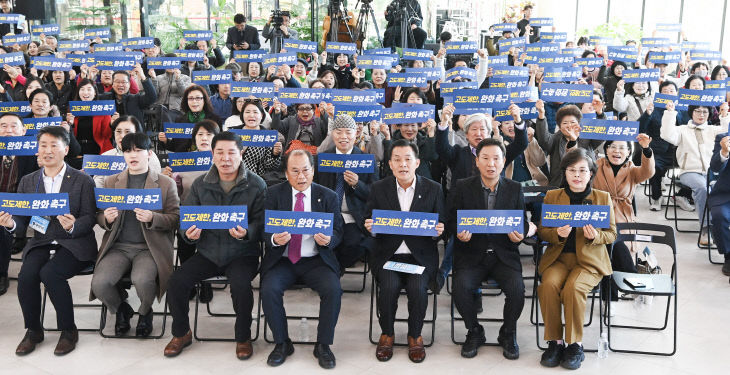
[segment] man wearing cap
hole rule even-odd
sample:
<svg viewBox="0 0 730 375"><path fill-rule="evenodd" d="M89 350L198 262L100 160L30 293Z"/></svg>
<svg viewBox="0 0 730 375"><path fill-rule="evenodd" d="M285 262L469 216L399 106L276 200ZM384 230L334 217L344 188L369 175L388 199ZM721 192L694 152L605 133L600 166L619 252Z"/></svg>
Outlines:
<svg viewBox="0 0 730 375"><path fill-rule="evenodd" d="M363 226L367 199L371 185L377 178L377 169L375 173L356 173L348 170L343 173L317 172L314 177L316 182L336 192L340 204L341 214L344 222L342 243L335 250L335 254L340 264L340 272L351 266L364 256L370 245L372 238ZM361 150L355 146L355 138L357 130L357 125L354 119L348 115L340 115L335 118L330 132L334 146L326 151L326 153L342 154L364 154Z"/></svg>

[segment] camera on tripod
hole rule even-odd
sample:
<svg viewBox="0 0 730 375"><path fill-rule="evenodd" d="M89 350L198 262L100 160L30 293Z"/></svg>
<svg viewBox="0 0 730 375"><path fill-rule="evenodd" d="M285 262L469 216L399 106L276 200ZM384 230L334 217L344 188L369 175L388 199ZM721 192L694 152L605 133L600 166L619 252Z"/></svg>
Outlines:
<svg viewBox="0 0 730 375"><path fill-rule="evenodd" d="M284 22L283 17L285 16L289 17L290 15L288 11L282 11L278 9L274 9L276 10L272 10L271 19L271 25L276 29L280 28L281 26Z"/></svg>

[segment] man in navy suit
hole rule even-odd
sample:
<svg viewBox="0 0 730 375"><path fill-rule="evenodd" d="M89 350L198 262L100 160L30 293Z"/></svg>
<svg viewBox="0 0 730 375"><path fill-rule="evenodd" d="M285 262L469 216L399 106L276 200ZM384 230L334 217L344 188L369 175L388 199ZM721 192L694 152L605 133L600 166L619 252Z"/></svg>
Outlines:
<svg viewBox="0 0 730 375"><path fill-rule="evenodd" d="M728 168L728 160L730 157L730 136L723 134L718 134L715 139L715 144L712 157L710 163L710 170L718 174L716 181L710 192L708 199L708 204L710 208L713 234L719 252L724 255L725 260L722 269L723 275L730 276L730 230L727 229L730 227L730 168Z"/></svg>
<svg viewBox="0 0 730 375"><path fill-rule="evenodd" d="M74 321L73 300L67 280L80 272L93 263L97 255L97 244L93 230L96 223L96 209L93 180L87 175L67 165L64 161L71 135L63 128L58 126L49 126L38 131L38 158L43 168L22 178L17 193L68 193L70 213L46 218L36 218L40 221L47 220L44 225L33 225L34 235L23 250L23 263L18 278L18 297L24 317L26 333L16 350L16 355L25 355L33 351L36 345L43 341L44 336L40 318L41 310L41 283L43 283L56 310L58 327L62 331L54 355L64 355L74 350L78 337L78 332ZM31 218L26 216L13 217L7 213L0 212L0 225L10 232L25 233Z"/></svg>
<svg viewBox="0 0 730 375"><path fill-rule="evenodd" d="M372 238L363 226L367 199L370 191L370 187L377 178L377 174L365 173L356 173L348 170L343 173L316 172L315 179L318 183L336 192L340 203L341 213L344 222L342 243L334 250L342 271L352 266L365 255L367 249L371 247ZM347 115L341 115L333 120L331 135L335 146L325 153L348 154L364 154L361 150L355 146L355 135L357 131L357 125L354 119Z"/></svg>
<svg viewBox="0 0 730 375"><path fill-rule="evenodd" d="M286 232L263 234L266 248L261 267L261 297L264 311L276 344L267 361L270 366L280 366L289 355L293 354L294 348L289 336L285 311L283 304L283 293L297 282L302 283L316 291L320 297L320 310L316 344L314 348L314 356L318 358L319 365L327 369L335 367L335 358L329 347L333 343L335 327L339 316L342 291L339 279L340 267L333 251L342 241L342 218L336 193L318 184L313 184L314 168L313 156L306 150L294 150L289 153L285 159L287 181L268 188L265 206L266 210L322 212L333 213L333 233L331 237L319 232L314 235L299 235Z"/></svg>
<svg viewBox="0 0 730 375"><path fill-rule="evenodd" d="M25 156L8 156L0 157L0 192L7 193L15 193L22 177L38 169L37 157L35 155ZM0 229L0 296L6 293L9 285L8 276L8 269L14 242L14 236L6 231ZM26 129L23 125L21 117L13 113L5 113L0 116L0 137L8 137L21 136L25 135ZM25 233L21 233L19 240L25 241Z"/></svg>

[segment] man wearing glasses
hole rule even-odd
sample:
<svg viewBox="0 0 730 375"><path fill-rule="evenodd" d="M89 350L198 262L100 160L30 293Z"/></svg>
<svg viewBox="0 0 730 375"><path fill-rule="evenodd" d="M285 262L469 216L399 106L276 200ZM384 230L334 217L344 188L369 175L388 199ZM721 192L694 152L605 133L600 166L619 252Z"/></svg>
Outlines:
<svg viewBox="0 0 730 375"><path fill-rule="evenodd" d="M129 73L125 71L115 71L112 77L112 91L99 95L99 100L115 100L116 104L116 112L112 117L112 121L122 115L132 115L144 124L144 110L153 104L157 99L157 93L152 83L147 78L140 64L137 64L132 73L142 82L144 93L130 94L130 81L131 77Z"/></svg>

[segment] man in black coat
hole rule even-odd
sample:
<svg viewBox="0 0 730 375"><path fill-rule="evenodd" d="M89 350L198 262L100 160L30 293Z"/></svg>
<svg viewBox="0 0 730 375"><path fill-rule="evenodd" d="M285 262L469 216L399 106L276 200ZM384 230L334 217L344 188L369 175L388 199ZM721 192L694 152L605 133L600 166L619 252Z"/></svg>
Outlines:
<svg viewBox="0 0 730 375"><path fill-rule="evenodd" d="M485 139L477 145L477 157L476 166L481 174L457 181L449 193L448 224L450 232L456 235L454 247L454 285L453 296L456 307L463 318L468 331L467 338L461 352L463 357L471 358L477 354L478 347L486 342L484 329L477 320L477 304L474 296L482 281L488 278L496 280L506 297L503 314L504 323L499 333L498 340L503 349L503 355L509 359L518 359L519 351L516 340L516 323L521 313L524 303L524 286L518 246L529 229L524 211L524 199L521 184L500 176L505 164L505 147L498 139ZM505 234L474 234L466 230L457 232L457 211L466 209L483 210L522 210L522 229Z"/></svg>
<svg viewBox="0 0 730 375"><path fill-rule="evenodd" d="M730 230L727 229L730 227L730 169L727 167L730 156L730 136L724 133L716 135L714 149L709 168L712 172L717 173L716 181L708 197L708 206L711 212L712 232L713 237L717 245L718 251L724 255L724 263L722 269L723 275L730 276Z"/></svg>
<svg viewBox="0 0 730 375"><path fill-rule="evenodd" d="M68 152L69 134L63 127L49 126L38 131L38 158L44 168L22 177L17 193L68 193L70 213L47 218L46 226L34 226L34 236L28 241L23 253L23 262L18 278L18 295L27 331L16 350L16 355L26 355L33 351L36 345L43 341L43 328L41 324L41 283L43 283L56 311L58 328L62 331L54 355L64 355L74 350L78 337L78 332L74 321L73 300L67 280L91 265L97 256L97 244L93 230L96 223L96 207L93 180L87 175L65 164L64 157ZM9 232L25 233L31 218L26 216L13 217L7 213L0 213L0 225Z"/></svg>
<svg viewBox="0 0 730 375"><path fill-rule="evenodd" d="M443 195L440 184L415 174L420 162L416 145L406 140L399 140L393 143L389 163L394 175L373 183L368 200L365 227L368 231L372 231L373 224L372 213L374 209L436 213L440 216L436 226L437 236L410 236L387 234L376 234L376 246L372 248L369 262L379 289L377 304L379 311L379 321L382 332L376 351L376 357L381 361L388 361L392 356L394 333L394 321L401 289L406 288L408 303L408 332L409 360L418 363L426 359L421 332L428 304L428 288L437 293L435 278L438 265L438 257L437 242L444 229L443 204ZM426 267L422 274L412 274L392 271L382 268L387 261L392 261Z"/></svg>
<svg viewBox="0 0 730 375"><path fill-rule="evenodd" d="M267 361L270 366L280 366L295 349L289 337L285 310L283 304L283 293L297 282L302 283L316 291L320 297L319 323L317 329L317 340L314 350L314 356L318 358L319 365L326 369L335 368L335 358L329 347L333 343L335 327L339 316L342 291L339 279L340 267L333 251L342 240L342 218L336 193L320 185L312 183L314 175L314 164L312 154L303 150L293 150L286 156L285 163L287 181L268 188L265 207L267 210L319 212L333 213L332 227L333 231L331 237L319 232L314 235L291 234L287 232L273 233L264 232L265 253L261 265L261 298L264 311L276 344Z"/></svg>
<svg viewBox="0 0 730 375"><path fill-rule="evenodd" d="M227 34L226 45L231 52L231 57L233 57L233 51L238 50L256 50L260 49L259 33L255 26L246 25L246 17L242 14L236 14L234 17L234 22L235 26L231 27L227 30Z"/></svg>
<svg viewBox="0 0 730 375"><path fill-rule="evenodd" d="M340 265L342 273L347 268L352 266L363 257L372 243L372 238L363 226L367 199L370 192L370 187L377 178L377 167L375 174L367 173L356 173L348 170L342 173L316 172L315 181L337 193L344 223L343 230L343 241L334 251ZM357 125L353 118L345 114L335 118L330 135L335 146L325 152L335 154L364 154L361 150L355 146L355 135L357 131Z"/></svg>
<svg viewBox="0 0 730 375"><path fill-rule="evenodd" d="M140 64L137 64L134 70L135 75L142 81L144 93L129 94L131 75L125 71L117 71L113 73L112 80L112 91L99 95L99 100L114 100L116 104L116 111L115 115L130 115L135 117L142 123L144 123L144 110L151 106L157 99L157 93L152 83L146 76Z"/></svg>

